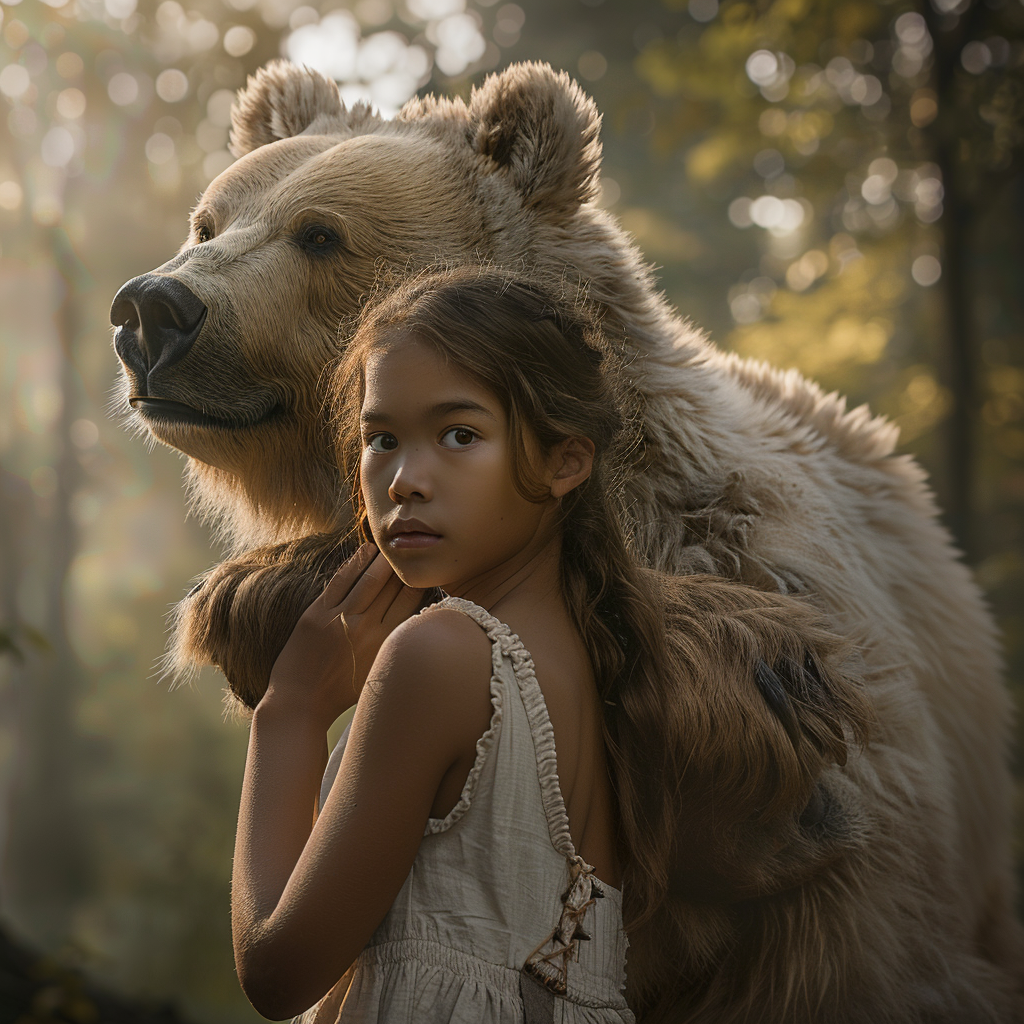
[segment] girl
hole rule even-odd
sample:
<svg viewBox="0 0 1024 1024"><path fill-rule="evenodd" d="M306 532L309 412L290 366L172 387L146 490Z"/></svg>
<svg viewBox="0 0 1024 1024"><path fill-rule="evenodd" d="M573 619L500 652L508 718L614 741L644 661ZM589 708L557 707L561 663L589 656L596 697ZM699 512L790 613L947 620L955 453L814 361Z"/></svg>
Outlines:
<svg viewBox="0 0 1024 1024"><path fill-rule="evenodd" d="M732 742L707 708L727 719L736 686L764 662L813 665L797 636L819 636L822 656L832 642L794 601L783 609L796 629L771 624L775 597L754 594L740 613L766 611L767 631L750 614L730 634L724 614L737 604L725 583L701 583L702 601L716 602L713 632L699 633L679 585L637 568L628 553L617 496L636 402L599 332L581 312L558 308L540 292L493 270L426 275L368 309L337 373L340 451L352 481L355 518L367 542L304 613L276 662L253 718L237 836L231 903L236 960L242 986L259 1012L279 1020L325 998L302 1020L406 1022L633 1021L623 996L625 957L621 887L629 894L628 916L640 935L687 876L673 868L690 848L676 825L682 809L699 821L756 814L759 829L808 802L815 772L846 747L839 712L851 710L815 666L816 691L804 684L799 721L777 676L764 676L778 718L743 704L736 718L755 753L747 759L718 757ZM354 702L356 709L336 780L312 823L330 724ZM694 856L708 878L717 868L716 850L703 844ZM686 786L695 763L701 786L711 771L717 791ZM701 671L715 645L726 651L713 672ZM417 613L428 591L449 595ZM813 737L798 755L801 728Z"/></svg>
<svg viewBox="0 0 1024 1024"><path fill-rule="evenodd" d="M236 846L232 909L239 980L258 1011L282 1018L315 1002L357 961L339 1019L396 1022L554 1020L600 1021L627 1021L616 806L605 743L607 710L617 698L626 651L649 621L612 507L603 465L624 424L600 336L582 315L557 310L540 292L496 273L475 271L426 277L369 309L338 373L341 451L353 478L358 523L371 539L302 617L272 670L270 685L254 714ZM322 771L325 730L354 701L356 710L338 777L312 830L309 817ZM431 587L451 596L414 615ZM333 999L315 1019L335 1019Z"/></svg>

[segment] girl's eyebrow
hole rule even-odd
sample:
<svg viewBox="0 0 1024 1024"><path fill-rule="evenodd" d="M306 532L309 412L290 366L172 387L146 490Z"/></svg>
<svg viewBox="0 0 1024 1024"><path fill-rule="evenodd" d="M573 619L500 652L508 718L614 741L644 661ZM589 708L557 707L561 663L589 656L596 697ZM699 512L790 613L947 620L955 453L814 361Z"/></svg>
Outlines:
<svg viewBox="0 0 1024 1024"><path fill-rule="evenodd" d="M495 416L487 407L468 399L456 399L451 401L439 403L429 409L427 415L433 417L439 417L449 415L456 412L474 412L482 414L492 420L496 420ZM390 423L395 418L383 412L372 409L363 409L360 415L360 423Z"/></svg>
<svg viewBox="0 0 1024 1024"><path fill-rule="evenodd" d="M430 411L430 415L437 416L442 416L457 412L468 411L481 413L491 419L495 419L493 413L485 406L467 399L458 399L453 401L437 404Z"/></svg>

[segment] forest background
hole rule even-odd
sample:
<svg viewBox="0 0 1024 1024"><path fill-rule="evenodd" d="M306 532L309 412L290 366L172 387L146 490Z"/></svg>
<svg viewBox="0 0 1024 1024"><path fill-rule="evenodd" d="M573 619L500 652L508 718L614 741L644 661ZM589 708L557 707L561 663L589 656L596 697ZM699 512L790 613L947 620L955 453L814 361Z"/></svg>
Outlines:
<svg viewBox="0 0 1024 1024"><path fill-rule="evenodd" d="M245 726L221 720L220 679L211 671L192 688L170 690L157 671L168 609L218 553L206 528L186 516L178 457L122 430L123 409L110 405L117 365L109 343L108 308L120 283L169 259L186 234L186 216L197 195L231 160L226 147L232 93L259 64L283 54L334 76L348 101L366 97L388 116L418 90L466 95L487 72L519 59L543 59L575 76L605 113L602 204L613 211L654 264L670 301L726 348L804 372L899 424L902 450L919 458L1003 628L1011 688L1024 698L1024 67L1024 0L308 0L1 0L0 5L0 872L0 925L122 991L175 999L194 1021L256 1021L237 987L231 964L228 905L231 845L246 742Z"/></svg>

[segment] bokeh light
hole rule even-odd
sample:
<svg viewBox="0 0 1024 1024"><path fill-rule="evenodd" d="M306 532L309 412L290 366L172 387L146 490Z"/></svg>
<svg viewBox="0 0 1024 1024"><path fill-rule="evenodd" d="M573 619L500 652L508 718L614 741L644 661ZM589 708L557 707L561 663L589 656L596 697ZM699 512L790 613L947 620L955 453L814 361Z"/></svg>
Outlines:
<svg viewBox="0 0 1024 1024"><path fill-rule="evenodd" d="M187 76L181 71L175 68L169 68L160 72L156 79L155 86L157 94L162 101L169 103L178 103L188 95L189 85Z"/></svg>
<svg viewBox="0 0 1024 1024"><path fill-rule="evenodd" d="M87 103L85 95L80 89L74 88L62 89L57 97L56 104L57 113L62 117L69 120L76 120L82 117L86 110Z"/></svg>
<svg viewBox="0 0 1024 1024"><path fill-rule="evenodd" d="M9 64L0 71L0 91L9 98L14 99L22 97L29 89L31 82L29 74L25 67L15 64Z"/></svg>
<svg viewBox="0 0 1024 1024"><path fill-rule="evenodd" d="M139 95L139 82L130 72L119 72L111 77L106 90L111 100L119 106L127 106L135 102Z"/></svg>
<svg viewBox="0 0 1024 1024"><path fill-rule="evenodd" d="M719 4L718 0L689 0L687 9L690 15L697 21L703 23L710 22L717 16L719 9Z"/></svg>
<svg viewBox="0 0 1024 1024"><path fill-rule="evenodd" d="M41 156L44 163L52 167L64 167L69 163L75 152L75 141L70 131L66 127L54 126L44 135L40 147Z"/></svg>
<svg viewBox="0 0 1024 1024"><path fill-rule="evenodd" d="M939 281L942 269L939 261L934 255L926 254L917 257L912 263L911 272L914 281L924 287L930 287Z"/></svg>
<svg viewBox="0 0 1024 1024"><path fill-rule="evenodd" d="M229 28L224 34L223 45L226 52L233 57L240 57L250 52L256 42L256 34L250 27L242 25L237 25Z"/></svg>

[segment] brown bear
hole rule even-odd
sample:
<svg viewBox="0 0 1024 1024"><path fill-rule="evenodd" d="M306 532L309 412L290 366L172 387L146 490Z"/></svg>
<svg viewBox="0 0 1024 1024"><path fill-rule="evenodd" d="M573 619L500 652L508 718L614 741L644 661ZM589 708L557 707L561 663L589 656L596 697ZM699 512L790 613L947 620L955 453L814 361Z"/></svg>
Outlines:
<svg viewBox="0 0 1024 1024"><path fill-rule="evenodd" d="M661 917L630 934L629 994L643 1019L722 1024L745 1022L852 1024L1024 1021L1024 940L1014 913L1007 744L1010 714L991 617L940 523L922 472L909 457L895 455L896 429L800 377L722 353L668 308L642 258L612 217L597 207L600 118L593 104L568 78L543 65L521 64L488 78L469 100L413 99L389 122L360 105L346 110L333 83L308 70L276 61L250 79L233 112L232 146L239 160L210 185L193 212L190 236L177 257L122 287L111 308L126 397L138 425L188 457L187 475L199 510L219 523L237 558L210 572L181 607L174 657L178 667L214 659L250 705L300 607L342 557L349 517L330 438L325 385L363 297L382 273L396 279L437 262L491 262L593 304L612 342L625 349L645 404L645 463L630 482L635 550L652 567L692 577L692 603L668 628L708 638L696 658L726 660L751 610L813 634L818 627L801 619L809 600L857 647L846 667L847 696L823 711L831 690L803 671L763 678L742 668L715 673L694 664L694 687L680 713L694 717L693 834L679 838L681 866ZM732 805L720 784L731 759L757 772L758 801ZM764 795L779 785L795 747L802 775L784 809ZM812 743L819 711L842 741ZM871 707L870 739L860 746L859 693ZM768 754L746 762L751 721Z"/></svg>

